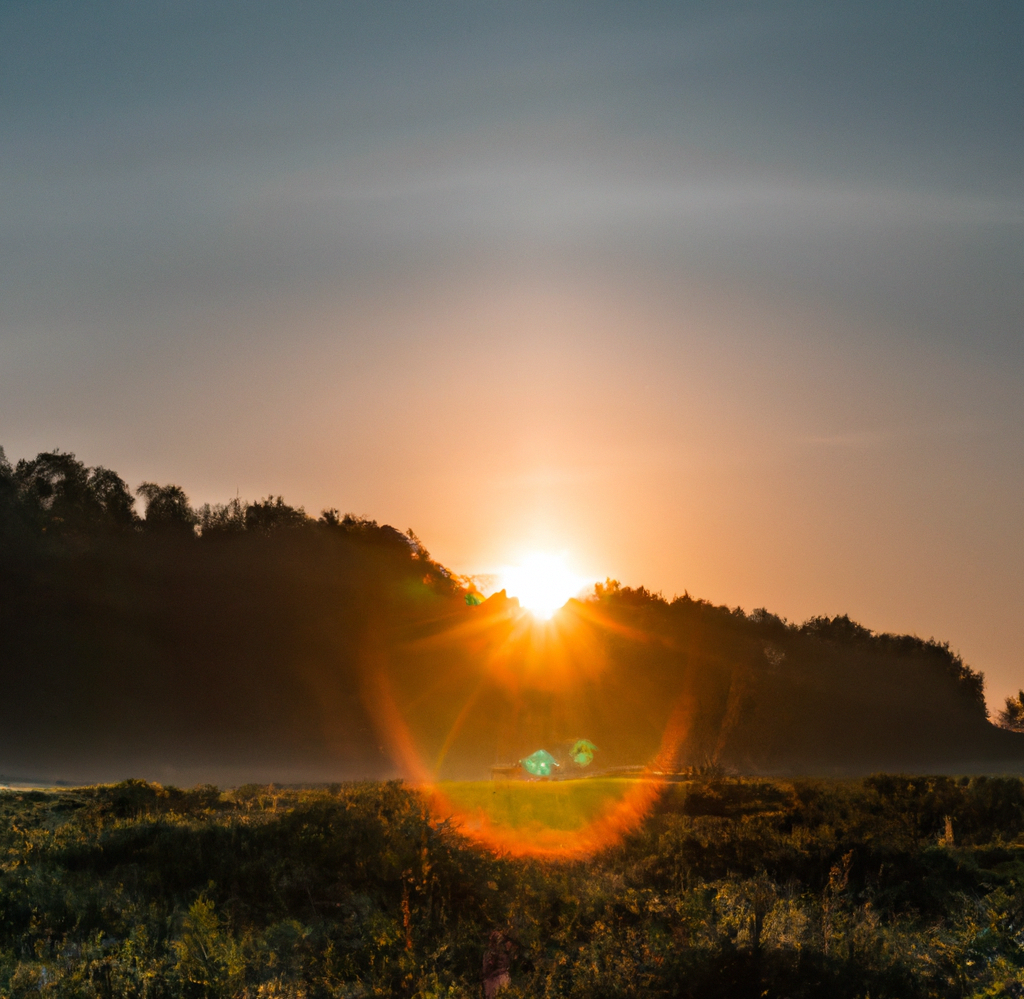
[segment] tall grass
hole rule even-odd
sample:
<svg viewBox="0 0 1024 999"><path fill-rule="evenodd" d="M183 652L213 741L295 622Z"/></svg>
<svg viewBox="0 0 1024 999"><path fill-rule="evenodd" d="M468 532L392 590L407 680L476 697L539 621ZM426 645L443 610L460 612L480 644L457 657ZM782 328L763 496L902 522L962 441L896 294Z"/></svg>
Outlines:
<svg viewBox="0 0 1024 999"><path fill-rule="evenodd" d="M558 864L496 856L464 840L455 824L432 816L417 793L397 783L367 783L304 791L251 786L224 794L209 786L184 791L133 781L111 786L0 795L0 995L14 997L479 996L483 953L495 928L516 941L510 996L774 996L949 997L1024 995L1024 786L1018 779L878 777L853 781L702 780L671 786L636 834L597 856ZM469 802L494 798L493 818L517 822L564 821L593 807L599 784L576 791L543 784L526 791L484 783L455 789Z"/></svg>

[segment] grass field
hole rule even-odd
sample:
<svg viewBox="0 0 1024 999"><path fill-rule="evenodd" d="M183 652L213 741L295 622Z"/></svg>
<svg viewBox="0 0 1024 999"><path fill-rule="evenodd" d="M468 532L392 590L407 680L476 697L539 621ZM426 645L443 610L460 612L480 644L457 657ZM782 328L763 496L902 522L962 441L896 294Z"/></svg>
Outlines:
<svg viewBox="0 0 1024 999"><path fill-rule="evenodd" d="M449 783L442 788L464 810L513 829L523 840L587 841L587 828L607 827L605 807L659 791L644 818L602 849L560 858L494 850L431 812L431 798L398 782L364 782L305 790L249 785L224 794L209 785L186 790L130 781L108 786L0 793L0 998L27 999L345 999L378 996L431 999L479 999L482 960L496 929L513 941L510 999L971 999L1024 997L1024 781L1014 778L877 775L855 780L708 778L655 785L629 778Z"/></svg>
<svg viewBox="0 0 1024 999"><path fill-rule="evenodd" d="M596 819L621 800L635 781L625 778L590 778L577 780L544 781L508 780L442 782L438 787L455 808L467 815L483 814L491 825L526 832L533 828L571 832L582 828Z"/></svg>

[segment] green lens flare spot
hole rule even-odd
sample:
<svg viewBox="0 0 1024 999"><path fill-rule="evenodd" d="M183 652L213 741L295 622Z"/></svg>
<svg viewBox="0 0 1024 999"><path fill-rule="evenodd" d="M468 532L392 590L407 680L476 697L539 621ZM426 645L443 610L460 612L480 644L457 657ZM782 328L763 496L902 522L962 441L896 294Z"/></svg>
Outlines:
<svg viewBox="0 0 1024 999"><path fill-rule="evenodd" d="M553 768L558 766L558 764L553 756L545 750L541 749L528 756L519 761L523 768L529 773L534 776L549 776Z"/></svg>
<svg viewBox="0 0 1024 999"><path fill-rule="evenodd" d="M586 739L580 739L575 743L570 752L570 756L577 765L584 767L588 765L593 761L595 752L598 748L590 741Z"/></svg>

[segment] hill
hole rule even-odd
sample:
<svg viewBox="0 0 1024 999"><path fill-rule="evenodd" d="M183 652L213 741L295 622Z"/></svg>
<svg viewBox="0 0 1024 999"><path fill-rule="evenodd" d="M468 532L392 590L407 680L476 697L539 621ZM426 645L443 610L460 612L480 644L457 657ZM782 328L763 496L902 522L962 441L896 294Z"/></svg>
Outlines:
<svg viewBox="0 0 1024 999"><path fill-rule="evenodd" d="M407 774L470 778L485 776L490 766L585 735L596 742L604 769L658 759L662 768L718 767L743 772L992 771L1024 768L1024 736L998 729L986 717L982 679L943 642L875 633L843 616L790 624L762 609L748 614L684 596L673 600L608 582L584 602L573 601L545 628L534 627L502 593L476 607L465 600L467 583L434 561L414 534L329 510L314 518L276 497L193 510L180 487L142 484L143 515L126 483L113 472L55 451L12 466L0 456L0 773L93 781L138 773L171 783L327 780Z"/></svg>

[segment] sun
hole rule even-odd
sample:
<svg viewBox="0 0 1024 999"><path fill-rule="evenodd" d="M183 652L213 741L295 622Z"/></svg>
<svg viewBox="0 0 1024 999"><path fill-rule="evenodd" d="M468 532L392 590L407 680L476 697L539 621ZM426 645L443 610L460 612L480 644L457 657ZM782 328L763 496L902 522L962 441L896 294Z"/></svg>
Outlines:
<svg viewBox="0 0 1024 999"><path fill-rule="evenodd" d="M564 556L545 553L534 553L524 558L519 565L505 567L499 574L499 584L506 592L509 597L516 597L522 607L540 619L549 619L571 598L576 595L587 585L588 581L576 575L566 566Z"/></svg>

